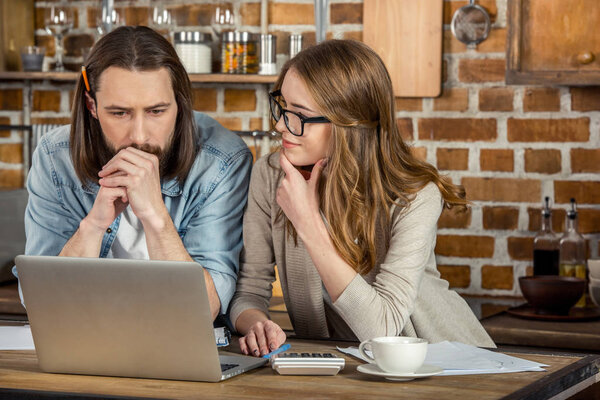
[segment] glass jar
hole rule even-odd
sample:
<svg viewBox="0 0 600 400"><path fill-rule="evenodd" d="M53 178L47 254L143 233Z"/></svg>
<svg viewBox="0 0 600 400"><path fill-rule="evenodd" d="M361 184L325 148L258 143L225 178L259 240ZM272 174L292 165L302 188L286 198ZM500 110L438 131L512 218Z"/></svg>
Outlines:
<svg viewBox="0 0 600 400"><path fill-rule="evenodd" d="M223 32L221 39L221 73L237 73L238 65L238 58L236 46L236 36L235 32Z"/></svg>
<svg viewBox="0 0 600 400"><path fill-rule="evenodd" d="M211 62L212 56L212 52L210 44L210 36L198 31L183 31L175 33L175 48L182 63L188 73L210 73L212 70Z"/></svg>
<svg viewBox="0 0 600 400"><path fill-rule="evenodd" d="M258 73L258 42L256 36L249 32L237 32L237 47L238 65L237 72L243 74L254 74Z"/></svg>

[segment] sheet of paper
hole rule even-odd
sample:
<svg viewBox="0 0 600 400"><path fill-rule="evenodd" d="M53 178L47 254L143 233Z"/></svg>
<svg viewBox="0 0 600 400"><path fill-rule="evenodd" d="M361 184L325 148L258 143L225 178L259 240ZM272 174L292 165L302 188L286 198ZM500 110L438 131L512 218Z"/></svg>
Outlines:
<svg viewBox="0 0 600 400"><path fill-rule="evenodd" d="M548 365L538 363L476 347L457 342L452 342L444 341L437 343L428 345L428 352L424 364L437 366L445 370L441 375L461 375L516 372L531 371L544 371L543 367ZM338 350L367 362L359 353L356 347L343 348L337 347Z"/></svg>
<svg viewBox="0 0 600 400"><path fill-rule="evenodd" d="M23 326L0 326L0 350L33 350L35 349L30 327L28 324Z"/></svg>

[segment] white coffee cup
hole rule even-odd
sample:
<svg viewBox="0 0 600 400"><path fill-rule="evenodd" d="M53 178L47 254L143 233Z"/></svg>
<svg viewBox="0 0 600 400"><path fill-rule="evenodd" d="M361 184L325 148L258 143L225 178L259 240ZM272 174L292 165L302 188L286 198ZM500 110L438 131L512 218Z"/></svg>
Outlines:
<svg viewBox="0 0 600 400"><path fill-rule="evenodd" d="M376 364L383 372L401 374L414 373L422 366L426 356L428 343L425 339L401 336L399 337L379 337L362 342L359 347L359 353L371 363ZM373 356L372 358L364 351L370 346Z"/></svg>
<svg viewBox="0 0 600 400"><path fill-rule="evenodd" d="M589 274L590 278L599 279L600 279L600 259L590 259L588 260L588 264Z"/></svg>

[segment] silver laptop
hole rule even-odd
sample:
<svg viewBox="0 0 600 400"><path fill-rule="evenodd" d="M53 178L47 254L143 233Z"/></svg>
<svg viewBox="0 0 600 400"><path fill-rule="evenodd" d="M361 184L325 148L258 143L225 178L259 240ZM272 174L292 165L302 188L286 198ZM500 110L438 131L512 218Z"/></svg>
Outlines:
<svg viewBox="0 0 600 400"><path fill-rule="evenodd" d="M195 262L185 262L37 256L18 256L15 260L40 367L48 372L217 382L267 363L266 359L237 355L219 355L216 345L203 271Z"/></svg>

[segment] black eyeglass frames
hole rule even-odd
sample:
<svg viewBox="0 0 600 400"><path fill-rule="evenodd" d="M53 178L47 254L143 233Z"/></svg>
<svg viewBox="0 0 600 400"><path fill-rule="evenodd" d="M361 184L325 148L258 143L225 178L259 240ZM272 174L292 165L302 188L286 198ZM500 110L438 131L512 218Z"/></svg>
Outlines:
<svg viewBox="0 0 600 400"><path fill-rule="evenodd" d="M309 123L331 123L327 118L322 116L316 117L306 117L298 113L283 108L276 98L282 95L281 91L278 90L273 92L269 93L269 102L271 114L274 120L278 122L281 118L283 116L285 124L290 133L296 136L302 136L304 131L304 124Z"/></svg>

